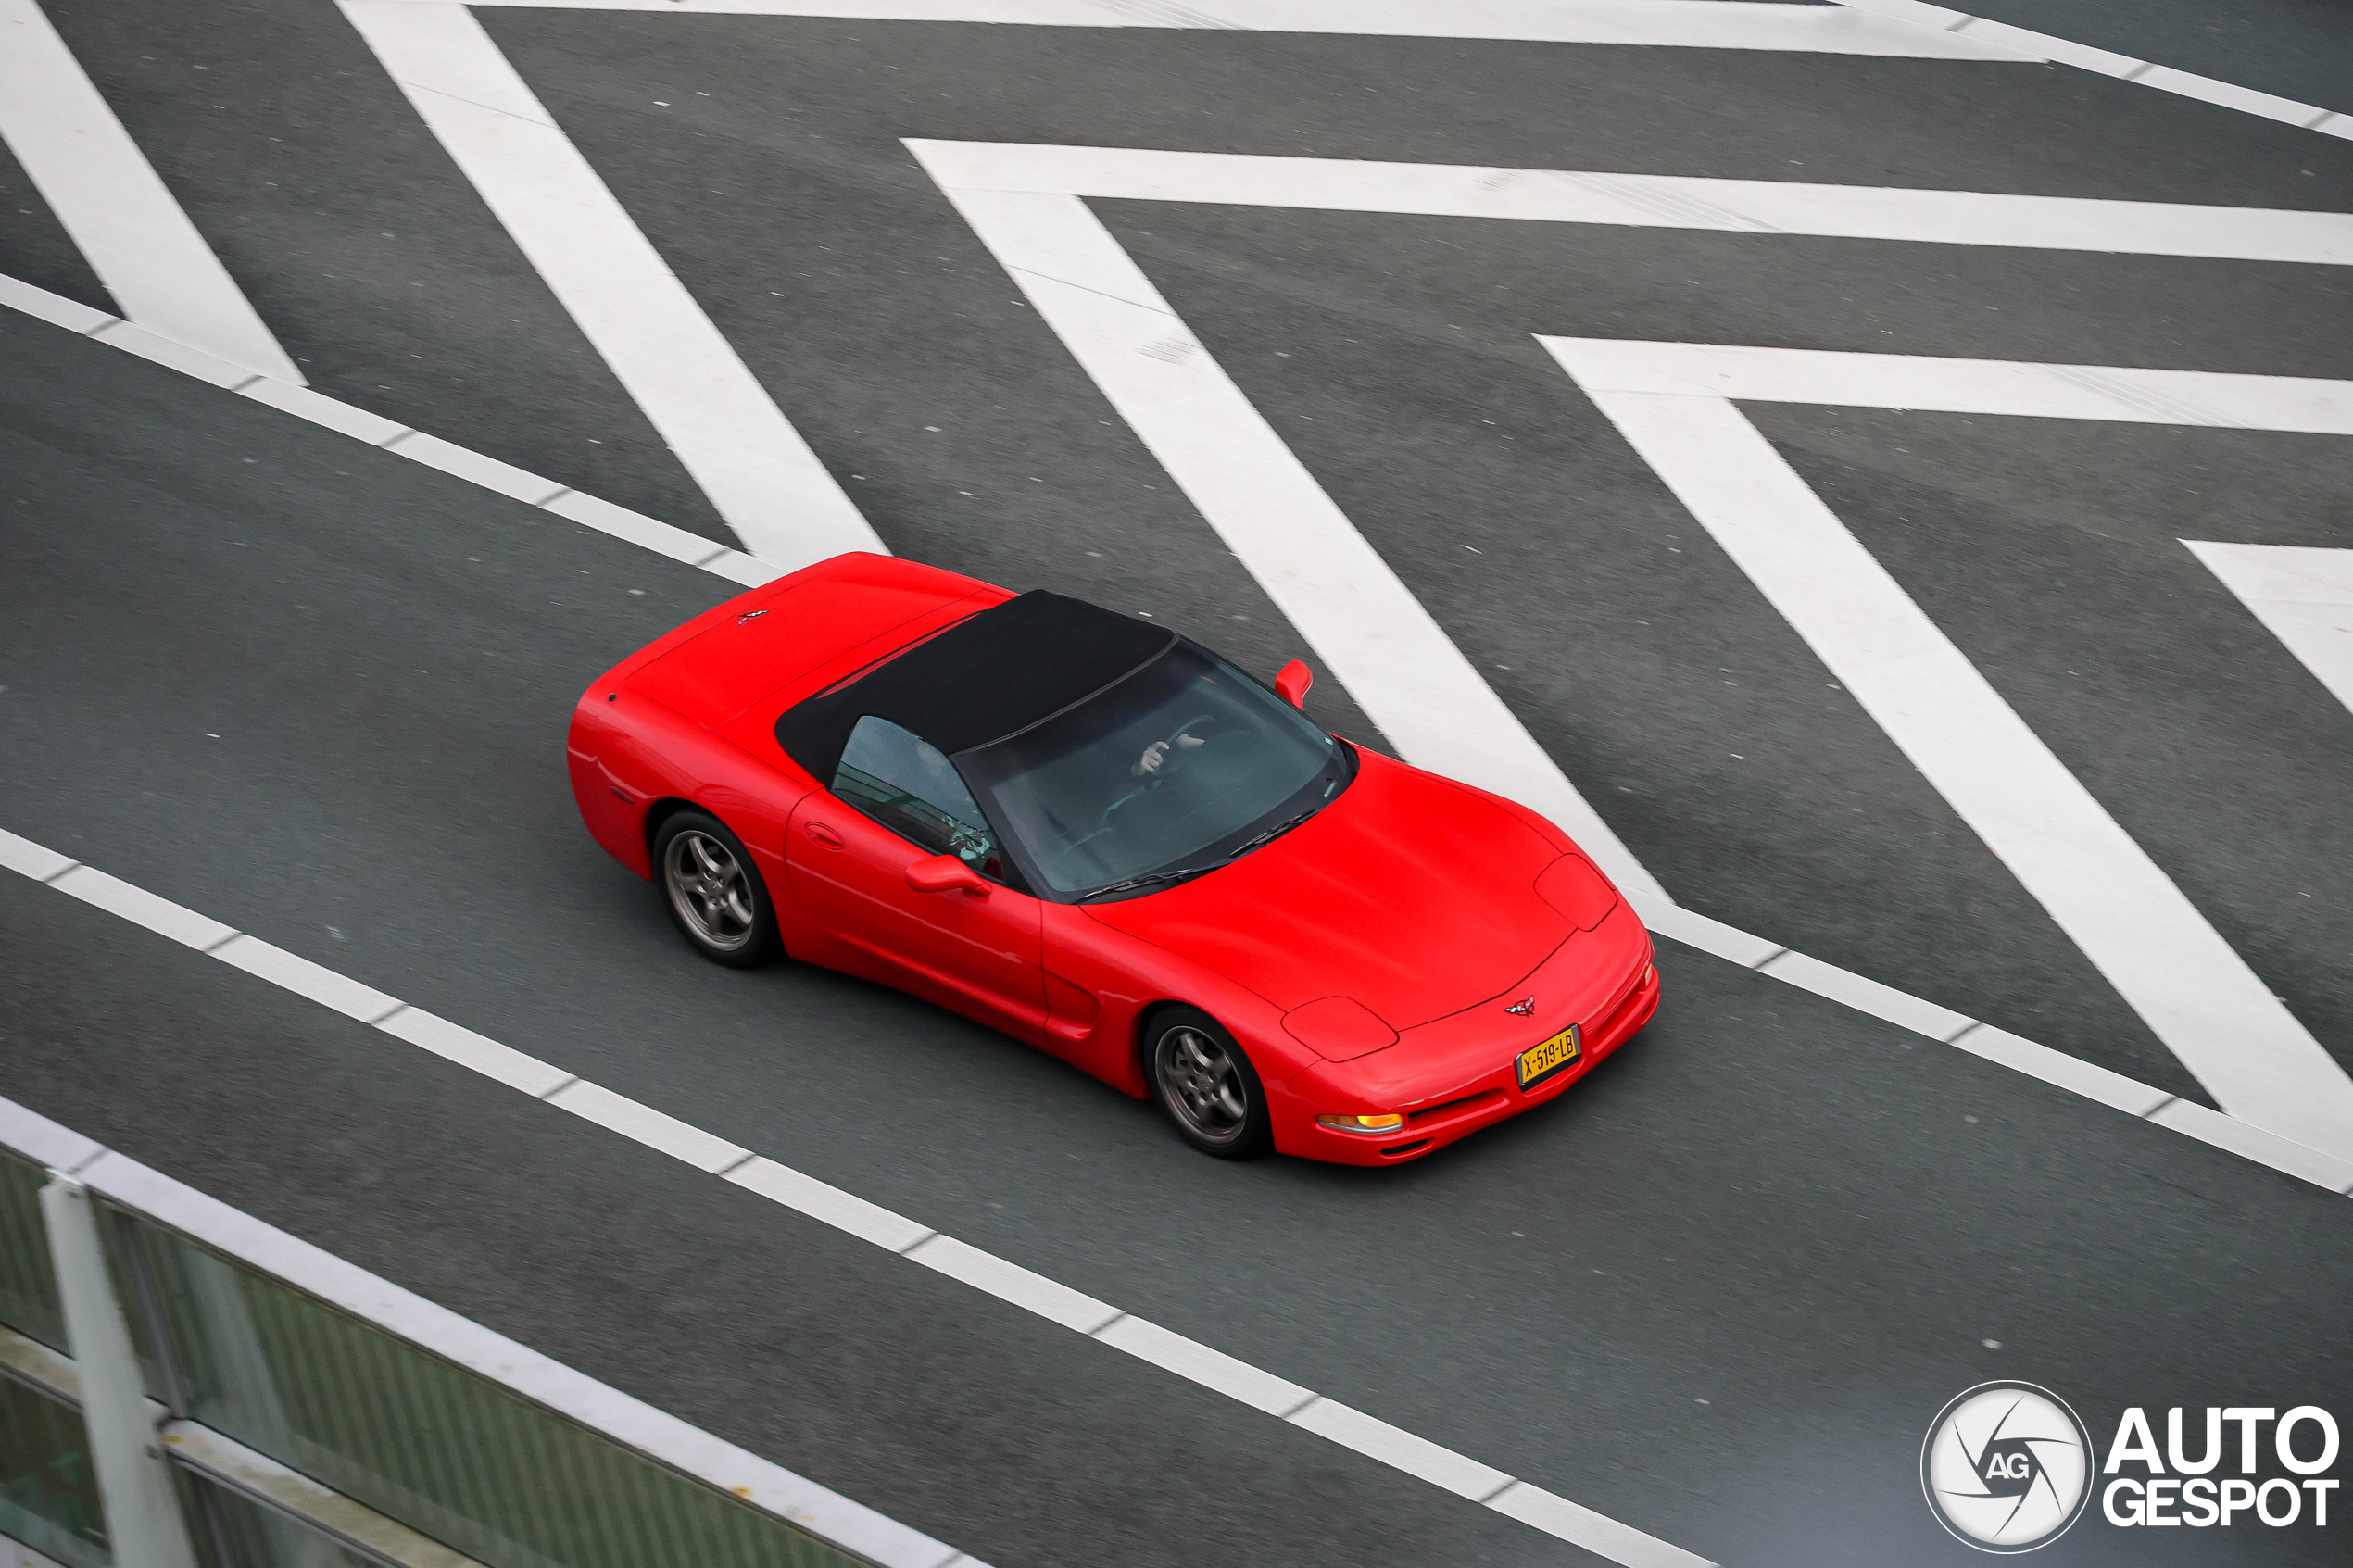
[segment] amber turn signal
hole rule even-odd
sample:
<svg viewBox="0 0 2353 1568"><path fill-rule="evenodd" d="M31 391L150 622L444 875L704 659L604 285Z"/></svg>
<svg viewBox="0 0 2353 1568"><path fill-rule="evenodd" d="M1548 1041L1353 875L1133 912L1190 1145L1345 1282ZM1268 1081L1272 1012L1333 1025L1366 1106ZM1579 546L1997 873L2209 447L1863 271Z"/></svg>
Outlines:
<svg viewBox="0 0 2353 1568"><path fill-rule="evenodd" d="M1338 1130L1352 1133L1377 1134L1393 1133L1403 1126L1404 1117L1397 1112L1364 1115L1322 1115L1317 1118L1319 1124Z"/></svg>

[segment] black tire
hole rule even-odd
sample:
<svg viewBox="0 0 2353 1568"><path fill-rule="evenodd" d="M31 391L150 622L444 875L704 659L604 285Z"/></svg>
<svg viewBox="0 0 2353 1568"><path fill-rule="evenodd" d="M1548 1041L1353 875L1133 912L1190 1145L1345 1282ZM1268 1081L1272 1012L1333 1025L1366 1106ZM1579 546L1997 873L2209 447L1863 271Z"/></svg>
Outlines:
<svg viewBox="0 0 2353 1568"><path fill-rule="evenodd" d="M1189 1007L1167 1007L1152 1016L1143 1043L1144 1066L1152 1095L1181 1137L1200 1151L1223 1159L1246 1160L1264 1154L1272 1148L1271 1123L1263 1085L1247 1056L1232 1036L1206 1013Z"/></svg>
<svg viewBox="0 0 2353 1568"><path fill-rule="evenodd" d="M782 954L782 944L774 910L757 867L740 840L714 817L697 809L679 809L662 821L651 845L656 885L673 922L693 947L712 961L732 968L754 968Z"/></svg>

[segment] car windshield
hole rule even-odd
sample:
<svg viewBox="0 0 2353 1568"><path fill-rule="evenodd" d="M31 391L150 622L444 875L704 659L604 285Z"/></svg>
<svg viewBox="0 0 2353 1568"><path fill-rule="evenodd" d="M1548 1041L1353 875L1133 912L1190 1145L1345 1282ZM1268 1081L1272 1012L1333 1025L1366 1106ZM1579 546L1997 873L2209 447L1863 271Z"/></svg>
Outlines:
<svg viewBox="0 0 2353 1568"><path fill-rule="evenodd" d="M1026 731L957 755L956 763L1002 832L1031 886L1052 897L1076 897L1132 891L1122 884L1149 878L1138 893L1221 863L1320 809L1349 780L1353 759L1349 751L1266 688L1199 648L1181 641L1123 680Z"/></svg>

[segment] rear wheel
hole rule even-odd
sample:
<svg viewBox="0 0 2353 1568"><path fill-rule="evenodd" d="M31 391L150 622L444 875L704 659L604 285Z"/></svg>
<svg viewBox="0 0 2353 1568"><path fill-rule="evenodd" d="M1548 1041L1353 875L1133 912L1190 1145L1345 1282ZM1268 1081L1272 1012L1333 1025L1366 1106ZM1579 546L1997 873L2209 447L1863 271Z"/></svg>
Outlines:
<svg viewBox="0 0 2353 1568"><path fill-rule="evenodd" d="M662 822L654 840L653 859L664 902L673 922L691 945L711 960L730 967L749 968L767 961L782 951L775 916L761 877L740 840L714 818L698 810L679 810Z"/></svg>
<svg viewBox="0 0 2353 1568"><path fill-rule="evenodd" d="M1227 1031L1205 1013L1192 1008L1169 1008L1154 1016L1146 1042L1145 1058L1154 1096L1182 1137L1201 1151L1226 1159L1247 1159L1265 1153L1272 1147L1271 1125L1263 1086L1246 1055Z"/></svg>

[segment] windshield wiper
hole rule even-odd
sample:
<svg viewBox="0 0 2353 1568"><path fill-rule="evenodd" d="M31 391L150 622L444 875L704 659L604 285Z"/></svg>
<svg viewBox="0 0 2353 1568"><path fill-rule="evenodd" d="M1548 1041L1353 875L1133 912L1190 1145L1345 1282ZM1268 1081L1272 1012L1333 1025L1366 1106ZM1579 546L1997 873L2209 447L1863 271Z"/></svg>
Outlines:
<svg viewBox="0 0 2353 1568"><path fill-rule="evenodd" d="M1209 865L1161 871L1122 880L1099 887L1080 896L1078 902L1085 902L1101 896L1197 876L1229 864L1302 824L1321 809L1319 804L1286 822L1265 831L1239 846L1225 858Z"/></svg>
<svg viewBox="0 0 2353 1568"><path fill-rule="evenodd" d="M1086 902L1104 895L1126 891L1164 883L1183 880L1218 868L1214 865L1166 870L1132 877L1103 885L1080 896L1077 902Z"/></svg>
<svg viewBox="0 0 2353 1568"><path fill-rule="evenodd" d="M1264 832L1235 848L1221 864L1227 864L1258 848L1302 824L1321 809L1320 803L1295 817Z"/></svg>

